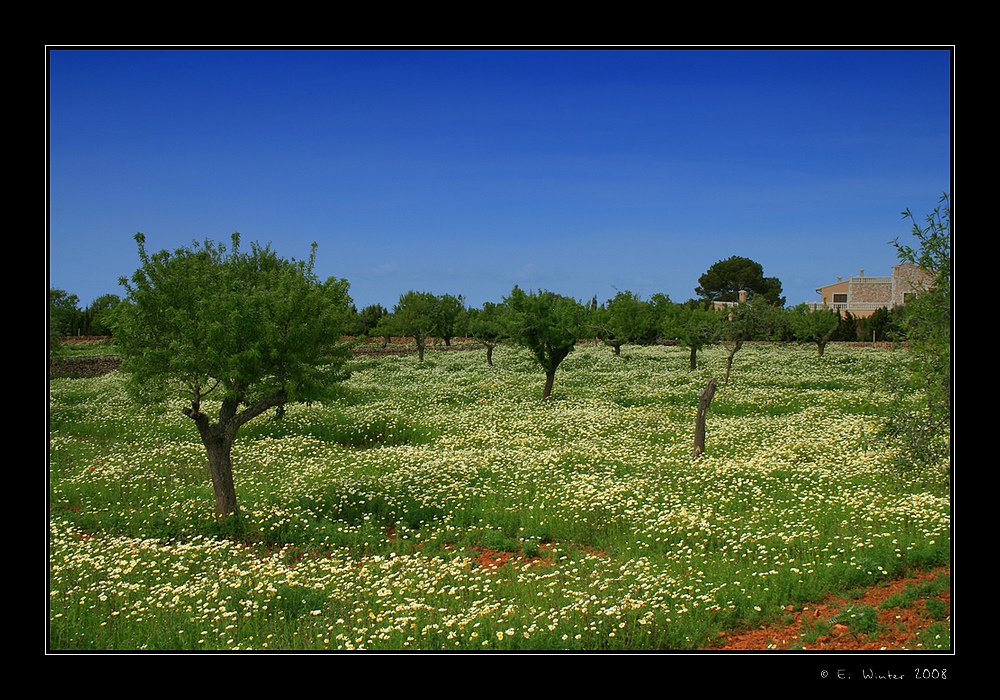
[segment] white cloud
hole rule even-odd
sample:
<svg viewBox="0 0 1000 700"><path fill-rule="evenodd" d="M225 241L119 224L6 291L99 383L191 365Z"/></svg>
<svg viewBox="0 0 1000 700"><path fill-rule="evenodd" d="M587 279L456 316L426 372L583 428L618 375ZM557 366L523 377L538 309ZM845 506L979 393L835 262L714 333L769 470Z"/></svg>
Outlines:
<svg viewBox="0 0 1000 700"><path fill-rule="evenodd" d="M528 263L514 273L513 278L518 281L528 281L536 278L540 276L541 272L537 266L533 263Z"/></svg>

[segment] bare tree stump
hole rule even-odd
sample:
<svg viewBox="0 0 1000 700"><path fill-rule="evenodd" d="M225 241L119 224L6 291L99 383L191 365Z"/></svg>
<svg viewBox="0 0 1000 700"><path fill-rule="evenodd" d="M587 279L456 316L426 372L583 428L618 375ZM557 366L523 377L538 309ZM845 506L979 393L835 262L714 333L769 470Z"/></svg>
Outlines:
<svg viewBox="0 0 1000 700"><path fill-rule="evenodd" d="M699 401L697 411L695 431L694 457L700 457L705 451L706 419L707 412L715 393L717 382L716 378L711 378L704 389L699 392Z"/></svg>

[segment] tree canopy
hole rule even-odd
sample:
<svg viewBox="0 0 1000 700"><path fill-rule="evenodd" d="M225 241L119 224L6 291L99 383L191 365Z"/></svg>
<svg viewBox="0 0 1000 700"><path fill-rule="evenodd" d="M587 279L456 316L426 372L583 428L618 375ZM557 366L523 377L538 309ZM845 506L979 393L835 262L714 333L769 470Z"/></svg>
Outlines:
<svg viewBox="0 0 1000 700"><path fill-rule="evenodd" d="M689 348L689 369L693 372L697 367L697 353L705 346L714 344L718 339L721 332L722 313L706 307L697 305L676 305L664 318L662 330L664 337L675 339L683 346Z"/></svg>
<svg viewBox="0 0 1000 700"><path fill-rule="evenodd" d="M782 294L782 286L777 277L764 277L762 265L746 257L734 256L714 263L699 279L699 286L694 290L700 298L711 301L739 302L741 289L747 291L750 298L761 297L769 304L781 307L786 303Z"/></svg>
<svg viewBox="0 0 1000 700"><path fill-rule="evenodd" d="M822 355L826 346L835 336L841 324L841 316L837 311L830 309L823 309L811 310L807 304L801 303L788 312L788 318L794 338L801 342L813 343L817 345L818 354Z"/></svg>
<svg viewBox="0 0 1000 700"><path fill-rule="evenodd" d="M291 401L310 401L325 398L346 375L343 369L348 350L340 343L351 304L346 280L331 278L321 283L313 273L316 244L307 261L284 260L267 247L253 243L249 252L241 251L239 234L233 234L231 250L209 240L176 250L147 254L144 234L135 235L141 266L130 279L121 278L128 297L114 309L112 326L130 389L134 396L158 399L177 394L185 399L184 413L195 422L208 454L216 501L216 516L221 518L238 512L232 470L231 447L241 426L271 408L279 408ZM218 412L213 420L207 412L210 406Z"/></svg>
<svg viewBox="0 0 1000 700"><path fill-rule="evenodd" d="M621 346L625 344L647 344L653 342L659 335L660 331L656 307L652 304L641 299L637 294L627 290L618 292L615 297L592 313L591 322L595 327L597 334L605 343L613 348L615 355L619 355Z"/></svg>
<svg viewBox="0 0 1000 700"><path fill-rule="evenodd" d="M463 317L465 310L465 301L462 295L455 296L448 294L437 296L433 314L434 322L434 336L444 341L446 346L450 346L452 338L456 336L459 332L460 321Z"/></svg>
<svg viewBox="0 0 1000 700"><path fill-rule="evenodd" d="M952 312L951 203L949 194L944 194L935 209L920 224L909 210L903 211L903 218L911 222L911 231L916 241L915 246L900 243L897 237L893 242L900 261L916 264L929 275L931 282L903 307L902 326L909 345L910 358L907 379L897 413L888 420L887 432L902 443L900 464L908 467L950 463L952 383Z"/></svg>
<svg viewBox="0 0 1000 700"><path fill-rule="evenodd" d="M401 295L391 314L383 317L379 327L384 335L404 336L414 338L418 351L419 361L423 361L427 339L433 336L437 329L438 321L438 299L434 294L427 292L417 292L411 290Z"/></svg>
<svg viewBox="0 0 1000 700"><path fill-rule="evenodd" d="M577 341L586 336L587 328L584 322L585 308L581 303L574 299L543 290L527 293L516 286L504 301L510 311L507 315L509 334L514 341L530 350L545 372L546 378L543 399L550 398L556 369L574 348Z"/></svg>
<svg viewBox="0 0 1000 700"><path fill-rule="evenodd" d="M504 305L500 305L485 301L481 309L472 308L467 310L467 321L469 335L487 347L487 364L493 367L493 349L504 338L507 331L504 315L507 309Z"/></svg>
<svg viewBox="0 0 1000 700"><path fill-rule="evenodd" d="M758 298L738 305L720 313L722 317L719 327L719 339L727 347L728 353L724 383L728 385L735 355L747 342L772 339L775 335L780 333L785 320L783 310L768 303L764 299Z"/></svg>

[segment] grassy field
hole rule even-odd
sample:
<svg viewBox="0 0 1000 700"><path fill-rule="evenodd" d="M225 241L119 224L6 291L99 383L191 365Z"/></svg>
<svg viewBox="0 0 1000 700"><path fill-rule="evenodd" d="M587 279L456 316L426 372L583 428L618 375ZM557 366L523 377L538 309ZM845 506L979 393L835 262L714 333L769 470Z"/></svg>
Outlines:
<svg viewBox="0 0 1000 700"><path fill-rule="evenodd" d="M895 471L875 435L892 398L885 390L885 375L899 370L904 351L832 346L819 358L814 347L754 345L739 351L729 386L718 388L709 416L706 456L691 458L698 390L725 370L725 349L705 349L697 372L688 371L687 350L673 347L625 347L620 358L605 347L579 347L558 370L553 401L539 401L544 375L526 352L501 346L488 368L484 351L436 353L358 359L339 399L322 405L291 405L282 421L267 415L244 427L233 451L242 531L237 537L216 525L205 453L192 423L175 406L139 407L126 398L119 372L92 379L53 379L50 384L49 509L49 640L53 650L316 650L636 650L704 648L719 632L764 624L828 592L857 587L950 561L949 475Z"/></svg>

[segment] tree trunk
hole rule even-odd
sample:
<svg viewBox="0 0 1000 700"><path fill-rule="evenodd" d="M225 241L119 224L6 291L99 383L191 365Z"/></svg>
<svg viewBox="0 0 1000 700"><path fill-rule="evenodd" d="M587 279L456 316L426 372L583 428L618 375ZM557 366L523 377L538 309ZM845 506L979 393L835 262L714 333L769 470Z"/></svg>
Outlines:
<svg viewBox="0 0 1000 700"><path fill-rule="evenodd" d="M425 340L417 338L416 341L418 352L418 358L420 362L424 362L425 344Z"/></svg>
<svg viewBox="0 0 1000 700"><path fill-rule="evenodd" d="M701 456L705 450L706 420L707 412L716 390L717 380L713 378L708 381L705 388L699 392L699 400L696 417L695 438L693 456L697 457Z"/></svg>
<svg viewBox="0 0 1000 700"><path fill-rule="evenodd" d="M689 371L695 371L696 367L697 347L693 345L690 348Z"/></svg>
<svg viewBox="0 0 1000 700"><path fill-rule="evenodd" d="M233 474L233 467L231 453L233 439L224 434L220 435L202 436L208 454L210 471L212 479L215 498L216 518L221 520L237 512L237 505Z"/></svg>
<svg viewBox="0 0 1000 700"><path fill-rule="evenodd" d="M488 366L493 367L493 362L492 357L494 345L486 343L487 353L487 362Z"/></svg>
<svg viewBox="0 0 1000 700"><path fill-rule="evenodd" d="M728 385L729 380L734 357L737 352L741 349L743 342L741 341L736 341L733 345L729 353L727 360L726 373L724 381L724 385Z"/></svg>
<svg viewBox="0 0 1000 700"><path fill-rule="evenodd" d="M218 422L213 424L207 415L200 410L200 398L193 399L191 406L183 409L183 413L193 420L197 426L208 455L216 506L216 518L221 520L238 513L233 473L233 466L231 452L240 426L271 408L282 406L287 402L288 397L287 392L283 389L268 396L238 413L240 402L239 398L228 398L223 401L220 409Z"/></svg>
<svg viewBox="0 0 1000 700"><path fill-rule="evenodd" d="M555 371L554 369L550 371L546 371L546 377L545 386L543 392L543 400L548 400L551 394L554 382Z"/></svg>
<svg viewBox="0 0 1000 700"><path fill-rule="evenodd" d="M622 343L618 342L613 342L611 344L613 348L615 357L616 356L620 356L620 350Z"/></svg>

